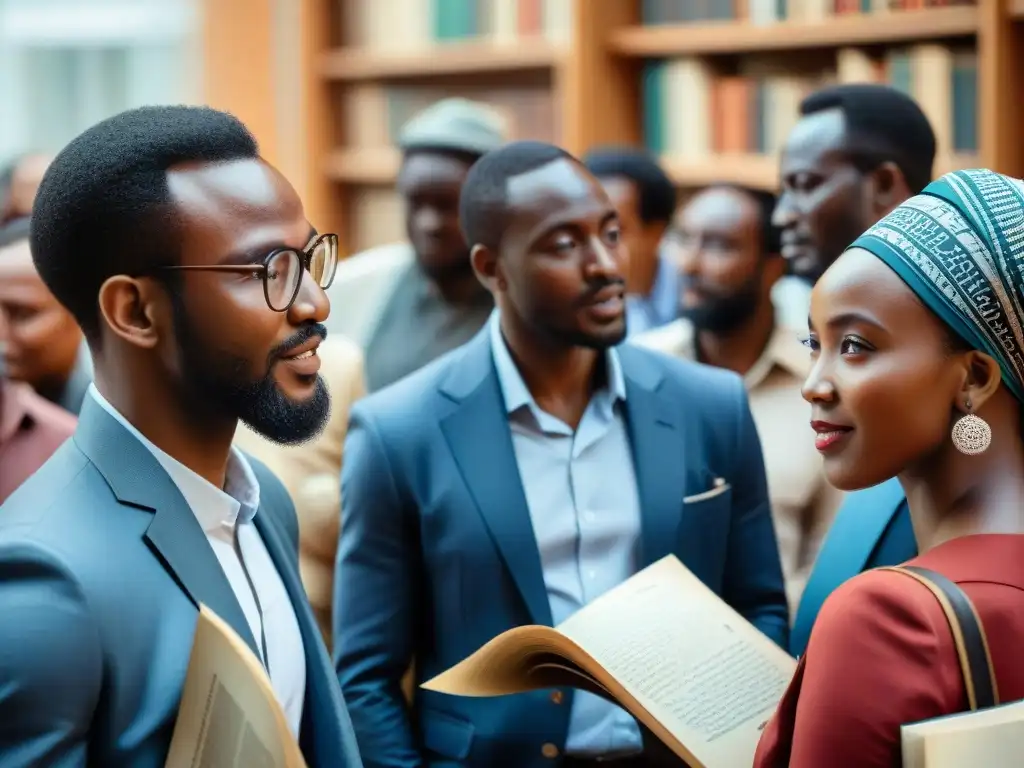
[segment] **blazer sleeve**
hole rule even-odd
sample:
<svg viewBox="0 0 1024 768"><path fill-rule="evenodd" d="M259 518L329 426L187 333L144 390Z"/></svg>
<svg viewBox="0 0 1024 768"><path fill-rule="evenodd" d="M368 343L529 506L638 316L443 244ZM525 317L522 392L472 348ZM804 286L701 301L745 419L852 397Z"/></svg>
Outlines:
<svg viewBox="0 0 1024 768"><path fill-rule="evenodd" d="M31 768L35 766L85 767L88 763L89 733L102 688L103 666L100 637L80 587L56 557L29 543L0 543L0 737L0 762L6 768Z"/></svg>
<svg viewBox="0 0 1024 768"><path fill-rule="evenodd" d="M401 500L383 444L372 417L357 407L353 412L345 446L345 459L342 471L342 516L334 590L333 627L335 665L366 768L412 768L421 764L401 686L402 678L411 662L418 619L416 612L422 601L417 589L419 556L415 520Z"/></svg>
<svg viewBox="0 0 1024 768"><path fill-rule="evenodd" d="M966 697L949 627L933 594L899 574L869 571L845 583L826 600L815 624L799 672L762 737L755 760L755 768L821 768L890 768L901 763L900 725L966 709Z"/></svg>
<svg viewBox="0 0 1024 768"><path fill-rule="evenodd" d="M749 621L784 649L788 644L788 606L778 546L773 525L761 445L745 391L740 388L735 453L737 457L732 479L732 512L722 597Z"/></svg>

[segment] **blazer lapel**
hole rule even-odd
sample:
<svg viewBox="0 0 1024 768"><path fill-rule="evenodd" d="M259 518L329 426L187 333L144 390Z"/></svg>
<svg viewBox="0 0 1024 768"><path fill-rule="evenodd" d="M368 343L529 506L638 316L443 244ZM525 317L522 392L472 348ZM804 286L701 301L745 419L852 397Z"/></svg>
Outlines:
<svg viewBox="0 0 1024 768"><path fill-rule="evenodd" d="M643 357L635 355L628 345L618 348L626 381L626 413L641 511L641 543L640 563L643 568L673 552L686 562L689 553L679 551L679 547L699 539L679 535L688 475L692 473L693 463L685 452L686 443L679 417L678 408L659 392L662 374ZM678 465L666 464L666 457L687 457Z"/></svg>
<svg viewBox="0 0 1024 768"><path fill-rule="evenodd" d="M92 396L86 396L74 440L103 476L120 503L154 511L144 537L154 554L196 606L205 604L232 627L259 657L256 643L243 612L202 528L176 486L150 451L114 418Z"/></svg>
<svg viewBox="0 0 1024 768"><path fill-rule="evenodd" d="M272 514L265 510L262 502L254 522L288 594L300 628L306 660L306 692L299 740L302 751L310 766L348 766L350 757L358 754L353 728L317 623L310 607L294 561L283 543L284 535L280 531Z"/></svg>
<svg viewBox="0 0 1024 768"><path fill-rule="evenodd" d="M849 494L836 517L823 543L797 609L790 643L794 649L803 647L822 604L829 594L845 581L864 570L876 545L897 512L904 497L902 486L894 479L871 488Z"/></svg>
<svg viewBox="0 0 1024 768"><path fill-rule="evenodd" d="M487 324L484 328L465 348L464 357L453 369L452 375L442 387L442 392L457 404L455 410L441 420L441 427L465 483L525 603L534 623L551 626L552 620L539 552L514 452L506 411L492 357Z"/></svg>

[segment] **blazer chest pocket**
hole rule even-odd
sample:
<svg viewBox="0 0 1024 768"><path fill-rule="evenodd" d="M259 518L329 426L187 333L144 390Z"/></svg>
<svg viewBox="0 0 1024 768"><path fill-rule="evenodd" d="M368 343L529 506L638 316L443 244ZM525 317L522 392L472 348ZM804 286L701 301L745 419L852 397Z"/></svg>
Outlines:
<svg viewBox="0 0 1024 768"><path fill-rule="evenodd" d="M713 573L720 578L725 562L732 516L732 490L730 484L724 482L704 491L688 495L684 499L677 551L688 553L688 567L695 573L710 577Z"/></svg>
<svg viewBox="0 0 1024 768"><path fill-rule="evenodd" d="M424 745L427 750L443 757L464 761L470 754L475 728L470 722L437 710L423 708L420 718Z"/></svg>

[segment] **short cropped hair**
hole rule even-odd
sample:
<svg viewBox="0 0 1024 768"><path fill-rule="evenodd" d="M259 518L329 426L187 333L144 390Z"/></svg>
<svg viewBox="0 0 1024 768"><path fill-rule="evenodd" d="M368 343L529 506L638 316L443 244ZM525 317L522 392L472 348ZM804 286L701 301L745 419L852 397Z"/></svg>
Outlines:
<svg viewBox="0 0 1024 768"><path fill-rule="evenodd" d="M935 135L927 118L920 107L911 97L890 86L878 84L841 84L820 90L807 96L800 105L800 114L806 116L837 107L844 115L852 160L862 165L862 170L868 171L882 162L892 162L900 168L912 194L917 194L931 181L936 149Z"/></svg>
<svg viewBox="0 0 1024 768"><path fill-rule="evenodd" d="M480 244L492 249L499 247L507 225L507 195L509 180L564 158L576 162L572 155L557 146L537 141L520 141L507 144L486 154L471 167L461 190L459 206L460 222L467 244L471 247Z"/></svg>
<svg viewBox="0 0 1024 768"><path fill-rule="evenodd" d="M761 254L764 256L781 254L781 230L772 224L772 216L777 203L777 196L770 191L724 182L711 185L708 189L726 189L733 190L751 199L757 208L759 217Z"/></svg>
<svg viewBox="0 0 1024 768"><path fill-rule="evenodd" d="M224 162L258 157L258 143L245 126L234 116L207 107L189 106L148 106L123 112L94 125L69 143L56 157L44 175L34 204L31 231L31 248L36 269L54 296L69 310L89 340L97 343L100 331L98 293L104 281L118 274L141 276L180 262L179 222L168 187L167 171L175 165L190 162Z"/></svg>
<svg viewBox="0 0 1024 768"><path fill-rule="evenodd" d="M636 186L638 197L638 212L641 220L646 224L658 222L667 223L671 220L677 205L677 191L671 180L655 159L648 153L642 150L628 147L602 147L588 153L583 159L584 165L598 178L621 177L628 179Z"/></svg>

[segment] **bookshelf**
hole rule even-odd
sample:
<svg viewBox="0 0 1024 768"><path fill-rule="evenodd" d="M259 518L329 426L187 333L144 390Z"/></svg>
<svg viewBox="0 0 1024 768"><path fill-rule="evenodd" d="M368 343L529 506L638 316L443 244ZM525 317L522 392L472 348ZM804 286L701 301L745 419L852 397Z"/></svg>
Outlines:
<svg viewBox="0 0 1024 768"><path fill-rule="evenodd" d="M401 161L390 140L402 120L434 98L455 94L492 102L511 118L513 138L553 139L578 155L601 143L646 144L660 154L667 170L683 190L723 179L771 190L777 186L777 144L786 130L783 120L764 136L722 139L711 115L692 147L677 139L692 128L692 114L714 112L706 100L700 109L670 108L656 121L646 102L652 68L662 61L669 95L690 80L703 82L705 91L728 79L736 89L785 81L772 98L794 113L798 95L819 83L862 78L857 72L887 72L870 78L896 82L896 71L930 72L943 67L955 78L964 57L971 57L973 91L965 103L962 90L928 103L929 116L955 114L941 132L936 173L976 165L1024 176L1024 114L1024 0L979 0L971 5L944 0L901 0L915 10L889 10L889 0L785 0L802 18L765 21L763 0L437 0L203 0L221 11L207 14L207 24L220 23L224 34L236 39L240 16L222 7L236 5L250 29L262 13L267 19L258 34L279 34L285 16L273 7L298 6L289 42L266 46L275 71L219 54L232 68L216 77L218 105L231 109L238 93L252 102L238 113L260 116L255 132L276 130L270 143L281 156L283 172L296 179L316 225L338 231L346 254L394 236L401 218L392 187ZM654 7L695 8L719 19L644 24L644 15ZM265 106L253 97L260 72L281 103L290 103L295 111L271 124ZM544 17L526 32L506 14L513 5ZM728 19L735 5L763 15L758 21ZM967 125L960 119L962 103L977 104ZM218 41L218 31L207 29L207 40ZM281 64L286 49L291 51L291 64ZM296 135L306 138L295 151ZM651 136L664 133L661 145Z"/></svg>

